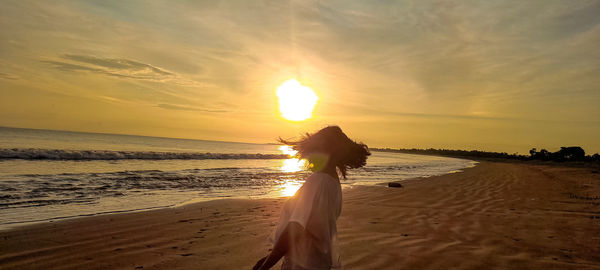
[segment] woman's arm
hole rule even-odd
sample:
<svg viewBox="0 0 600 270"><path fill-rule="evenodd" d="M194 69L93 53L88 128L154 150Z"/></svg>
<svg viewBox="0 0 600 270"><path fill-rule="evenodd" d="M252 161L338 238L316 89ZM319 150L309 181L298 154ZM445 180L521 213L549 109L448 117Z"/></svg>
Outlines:
<svg viewBox="0 0 600 270"><path fill-rule="evenodd" d="M260 267L254 269L266 270L270 269L274 265L287 253L291 246L298 238L300 234L304 232L304 228L300 224L296 222L289 222L281 234L270 253L266 258Z"/></svg>

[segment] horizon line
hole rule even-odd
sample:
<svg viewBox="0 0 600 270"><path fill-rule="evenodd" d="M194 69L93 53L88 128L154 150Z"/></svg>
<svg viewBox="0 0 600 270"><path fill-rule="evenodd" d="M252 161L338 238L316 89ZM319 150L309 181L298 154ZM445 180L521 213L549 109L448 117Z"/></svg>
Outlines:
<svg viewBox="0 0 600 270"><path fill-rule="evenodd" d="M96 132L84 131L70 130L54 129L36 128L22 127L18 127L4 126L0 125L0 128L16 129L35 130L46 131L67 132L89 134L115 135L122 136L131 136L152 138L167 139L185 140L200 141L219 142L228 143L247 144L268 145L275 145L278 143L256 143L250 142L228 141L216 140L187 138L158 136L144 135L133 134L119 133Z"/></svg>

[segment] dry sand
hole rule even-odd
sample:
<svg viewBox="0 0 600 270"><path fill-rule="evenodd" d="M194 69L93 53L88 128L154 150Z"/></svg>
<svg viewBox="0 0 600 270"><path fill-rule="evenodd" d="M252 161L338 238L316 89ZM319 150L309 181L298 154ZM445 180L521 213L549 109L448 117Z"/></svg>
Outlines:
<svg viewBox="0 0 600 270"><path fill-rule="evenodd" d="M404 188L389 188L380 186L345 189L343 210L338 225L344 268L353 269L600 269L600 174L592 169L506 163L484 162L461 173L404 182ZM256 260L268 252L267 237L274 227L284 199L264 199L260 200L223 200L200 203L178 208L90 217L29 226L0 233L0 269L250 269Z"/></svg>

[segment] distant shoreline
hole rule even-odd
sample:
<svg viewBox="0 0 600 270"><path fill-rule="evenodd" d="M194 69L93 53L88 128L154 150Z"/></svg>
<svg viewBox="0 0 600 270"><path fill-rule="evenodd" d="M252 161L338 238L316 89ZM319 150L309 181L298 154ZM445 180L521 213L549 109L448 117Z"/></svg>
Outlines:
<svg viewBox="0 0 600 270"><path fill-rule="evenodd" d="M381 148L370 148L371 151L380 152L386 152L410 154L424 155L456 158L469 159L478 161L517 162L526 162L534 164L547 165L583 166L600 167L600 159L597 153L593 155L588 155L581 159L567 160L542 160L534 158L534 155L530 156L514 154L510 154L503 152L490 152L475 150L462 150L440 149L403 149Z"/></svg>

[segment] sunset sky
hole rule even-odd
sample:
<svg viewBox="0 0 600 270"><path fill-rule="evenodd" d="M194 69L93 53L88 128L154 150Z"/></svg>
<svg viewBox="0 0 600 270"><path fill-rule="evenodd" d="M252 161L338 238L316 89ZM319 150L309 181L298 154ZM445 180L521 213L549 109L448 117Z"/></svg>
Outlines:
<svg viewBox="0 0 600 270"><path fill-rule="evenodd" d="M247 142L274 142L278 136L288 138L332 124L340 125L349 135L374 147L398 147L472 149L525 153L533 147L556 151L559 146L582 146L588 153L600 151L600 1L190 1L19 1L2 1L0 11L0 126L112 133ZM292 78L313 89L319 98L311 119L300 122L285 120L280 116L275 91L280 84Z"/></svg>

